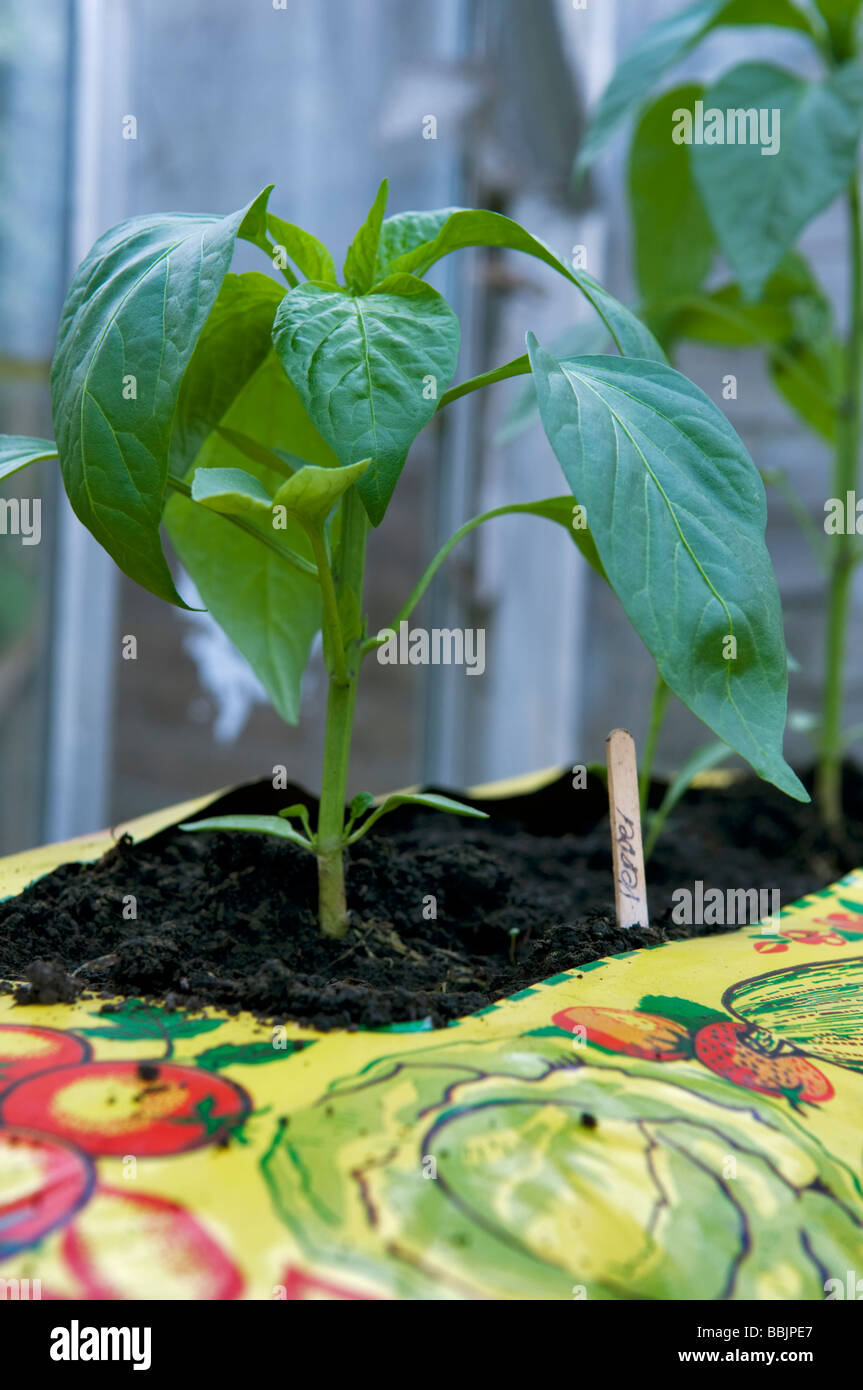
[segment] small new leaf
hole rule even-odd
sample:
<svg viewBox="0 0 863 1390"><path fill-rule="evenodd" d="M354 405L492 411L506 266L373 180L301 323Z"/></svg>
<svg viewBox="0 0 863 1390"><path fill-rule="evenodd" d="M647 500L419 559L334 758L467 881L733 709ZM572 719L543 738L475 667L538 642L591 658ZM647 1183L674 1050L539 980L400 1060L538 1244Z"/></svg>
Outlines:
<svg viewBox="0 0 863 1390"><path fill-rule="evenodd" d="M299 820L311 844L313 838L313 834L310 823L308 808L302 803L297 803L282 809L278 812L279 816L286 819L295 818Z"/></svg>
<svg viewBox="0 0 863 1390"><path fill-rule="evenodd" d="M273 500L263 485L254 475L237 468L205 468L196 470L192 483L192 500L214 511L230 515L245 516L260 523L271 524Z"/></svg>
<svg viewBox="0 0 863 1390"><path fill-rule="evenodd" d="M373 806L375 799L374 795L366 791L357 794L351 801L349 807L350 818L355 819L363 814Z"/></svg>
<svg viewBox="0 0 863 1390"><path fill-rule="evenodd" d="M347 843L354 843L360 838L383 816L404 805L417 805L455 815L478 819L488 819L487 813L468 806L456 800L443 795L432 793L399 793L387 797L347 839Z"/></svg>
<svg viewBox="0 0 863 1390"><path fill-rule="evenodd" d="M178 827L185 832L208 832L212 831L243 832L265 834L288 841L304 849L311 849L310 842L283 818L270 815L239 815L234 815L208 818L182 824Z"/></svg>
<svg viewBox="0 0 863 1390"><path fill-rule="evenodd" d="M282 250L306 279L337 285L337 274L334 260L328 249L312 235L298 226L269 213L267 217L268 229L274 241L277 254Z"/></svg>
<svg viewBox="0 0 863 1390"><path fill-rule="evenodd" d="M383 179L374 202L365 221L358 231L348 250L344 267L344 272L348 287L353 293L363 294L371 288L375 279L374 275L382 224L388 198L388 181Z"/></svg>
<svg viewBox="0 0 863 1390"><path fill-rule="evenodd" d="M355 464L338 468L323 468L312 465L302 467L278 489L272 501L272 506L283 506L289 516L293 516L306 527L319 528L337 502L352 485L363 477L372 462L368 458Z"/></svg>

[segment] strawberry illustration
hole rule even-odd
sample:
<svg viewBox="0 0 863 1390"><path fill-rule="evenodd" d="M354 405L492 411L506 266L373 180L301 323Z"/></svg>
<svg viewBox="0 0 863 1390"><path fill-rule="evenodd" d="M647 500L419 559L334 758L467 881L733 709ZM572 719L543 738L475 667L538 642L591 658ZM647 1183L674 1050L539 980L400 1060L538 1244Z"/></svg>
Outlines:
<svg viewBox="0 0 863 1390"><path fill-rule="evenodd" d="M828 1078L804 1056L782 1044L775 1044L760 1038L746 1025L727 1021L714 1021L699 1029L694 1040L695 1055L710 1070L735 1084L752 1091L774 1096L783 1096L794 1104L825 1102L834 1095L834 1089Z"/></svg>

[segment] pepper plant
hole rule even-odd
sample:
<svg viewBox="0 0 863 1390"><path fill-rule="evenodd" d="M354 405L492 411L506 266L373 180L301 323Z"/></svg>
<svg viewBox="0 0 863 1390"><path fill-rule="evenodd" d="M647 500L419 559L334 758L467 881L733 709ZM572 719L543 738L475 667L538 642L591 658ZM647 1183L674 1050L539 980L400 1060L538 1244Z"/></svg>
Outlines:
<svg viewBox="0 0 863 1390"><path fill-rule="evenodd" d="M529 513L562 525L617 595L672 690L766 779L800 800L807 795L781 755L788 674L778 593L764 539L766 512L762 481L737 435L710 399L668 364L653 334L592 278L562 262L543 242L503 215L464 208L386 215L386 182L347 251L341 277L329 250L312 235L268 211L269 188L232 216L160 215L126 221L100 238L75 274L62 315L51 377L56 442L7 437L0 441L3 474L56 455L73 510L125 573L162 600L184 607L162 547L163 528L214 617L248 660L286 721L298 719L300 682L314 635L322 630L328 689L319 814L314 828L305 806L286 806L280 816L215 817L190 826L278 834L318 859L320 928L337 937L347 929L343 852L383 815L406 800L467 816L478 812L440 795L393 796L378 805L364 792L345 809L351 730L362 664L381 642L363 615L363 580L368 530L383 521L413 440L434 415L468 393L520 374L534 374L544 426L572 494L536 502L518 501L467 521L434 558L392 624L407 617L456 541L476 526L504 513ZM511 248L535 257L591 303L619 354L555 358L528 333L526 355L452 387L460 344L457 315L424 277L443 256L473 245ZM237 239L253 242L269 260L267 273L228 271Z"/></svg>
<svg viewBox="0 0 863 1390"><path fill-rule="evenodd" d="M853 570L863 555L856 531L863 528L855 507L860 468L863 349L863 252L858 164L863 120L860 0L700 0L649 29L626 54L600 102L578 161L583 174L624 119L636 117L627 166L635 267L644 306L642 315L670 354L682 340L764 349L773 385L808 426L832 446L833 461L824 531L815 523L783 471L775 470L765 479L785 495L826 575L827 601L823 698L819 727L816 796L824 821L835 830L841 823L841 763L844 750L859 730L844 731L844 683ZM781 35L796 34L809 77L787 66L759 59L735 65L706 87L692 82L654 93L666 73L715 29L733 25L768 26L763 47L769 55ZM795 243L807 226L838 198L847 208L847 327L839 333L827 293ZM707 286L720 251L732 275ZM849 494L853 496L851 525L844 515Z"/></svg>

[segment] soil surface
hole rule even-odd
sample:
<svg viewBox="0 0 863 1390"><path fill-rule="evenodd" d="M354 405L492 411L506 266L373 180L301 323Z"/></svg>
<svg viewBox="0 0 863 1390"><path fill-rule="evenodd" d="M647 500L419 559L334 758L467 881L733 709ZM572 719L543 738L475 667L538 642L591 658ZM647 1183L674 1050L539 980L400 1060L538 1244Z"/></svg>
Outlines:
<svg viewBox="0 0 863 1390"><path fill-rule="evenodd" d="M169 1007L246 1009L267 1020L295 1019L319 1028L368 1026L428 1018L438 1026L550 976L604 956L724 929L672 923L672 891L682 887L779 889L783 906L863 863L863 774L845 768L845 839L840 846L824 836L814 811L750 777L726 789L690 792L667 824L647 870L653 926L622 931L615 926L606 791L599 777L575 791L567 775L538 794L475 804L493 813L484 823L406 807L388 816L348 853L348 895L353 923L345 940L324 940L315 926L315 866L311 857L285 842L254 834L164 832L138 845L123 837L94 865L66 864L0 905L0 988L14 989L21 1004L120 995L165 1000ZM278 792L265 781L236 789L200 814L271 813L300 799L317 808L297 787ZM128 921L129 904L135 898L137 917Z"/></svg>

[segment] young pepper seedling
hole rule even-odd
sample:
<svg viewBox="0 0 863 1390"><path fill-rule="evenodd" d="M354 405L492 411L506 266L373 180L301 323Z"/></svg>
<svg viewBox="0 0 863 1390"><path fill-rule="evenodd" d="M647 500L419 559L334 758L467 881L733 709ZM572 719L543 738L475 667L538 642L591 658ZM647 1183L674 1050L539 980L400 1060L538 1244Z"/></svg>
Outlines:
<svg viewBox="0 0 863 1390"><path fill-rule="evenodd" d="M762 481L739 439L715 404L667 363L652 332L590 276L565 264L546 244L504 215L458 208L387 216L385 181L338 274L330 251L309 233L268 211L269 188L232 216L162 214L125 221L98 240L72 279L61 321L51 383L57 441L0 438L0 477L43 457L57 456L73 510L126 574L160 598L184 607L162 548L161 525L213 616L250 663L284 719L298 721L300 683L313 639L321 631L328 684L320 805L315 828L303 806L288 806L280 816L215 817L188 824L187 829L257 832L278 836L317 858L320 929L335 938L347 931L344 852L390 811L408 803L474 818L484 813L444 796L404 792L377 804L364 792L345 810L352 724L363 662L378 644L363 612L363 585L369 527L382 523L413 440L434 415L470 392L532 372L544 426L571 493L537 502L518 500L466 521L433 559L390 628L407 618L456 542L482 523L507 514L532 514L561 525L618 597L670 689L765 778L800 800L807 796L782 756L787 670L778 592L764 540L765 508ZM510 249L532 256L582 294L600 317L619 355L554 357L528 333L526 355L452 387L459 344L459 322L444 297L423 278L443 255L477 245ZM238 238L256 244L281 276L228 270Z"/></svg>

